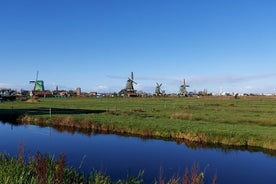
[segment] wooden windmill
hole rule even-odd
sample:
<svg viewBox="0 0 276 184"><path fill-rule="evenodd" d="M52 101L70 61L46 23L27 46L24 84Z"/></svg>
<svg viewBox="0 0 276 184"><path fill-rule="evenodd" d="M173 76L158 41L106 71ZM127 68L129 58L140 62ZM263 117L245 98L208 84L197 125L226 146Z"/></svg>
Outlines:
<svg viewBox="0 0 276 184"><path fill-rule="evenodd" d="M133 72L131 72L131 75L128 79L126 84L126 88L125 89L128 96L137 96L136 91L134 89L133 84L134 84L138 85L137 84L134 80Z"/></svg>
<svg viewBox="0 0 276 184"><path fill-rule="evenodd" d="M158 96L162 94L161 91L162 82L161 84L157 83L156 84L155 91L155 95Z"/></svg>
<svg viewBox="0 0 276 184"><path fill-rule="evenodd" d="M183 96L187 96L187 92L186 88L191 86L188 85L187 86L184 78L183 83L180 87L180 95Z"/></svg>

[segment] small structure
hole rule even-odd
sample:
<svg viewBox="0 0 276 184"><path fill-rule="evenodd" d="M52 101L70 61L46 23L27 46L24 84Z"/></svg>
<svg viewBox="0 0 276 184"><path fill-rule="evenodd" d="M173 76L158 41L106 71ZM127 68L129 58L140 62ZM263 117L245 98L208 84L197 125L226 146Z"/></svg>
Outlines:
<svg viewBox="0 0 276 184"><path fill-rule="evenodd" d="M81 88L79 86L76 90L77 96L81 96Z"/></svg>
<svg viewBox="0 0 276 184"><path fill-rule="evenodd" d="M56 86L56 88L53 92L53 96L56 97L68 97L69 96L68 91L64 90L59 90L58 86Z"/></svg>
<svg viewBox="0 0 276 184"><path fill-rule="evenodd" d="M5 101L12 101L16 100L16 91L9 89L0 89L0 102Z"/></svg>

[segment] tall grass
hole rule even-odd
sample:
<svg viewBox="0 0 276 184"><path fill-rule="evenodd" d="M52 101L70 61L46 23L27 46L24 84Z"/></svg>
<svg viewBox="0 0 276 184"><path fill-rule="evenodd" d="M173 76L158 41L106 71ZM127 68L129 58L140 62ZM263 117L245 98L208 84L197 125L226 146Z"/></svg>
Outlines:
<svg viewBox="0 0 276 184"><path fill-rule="evenodd" d="M46 154L44 155L39 152L38 151L34 158L30 158L27 162L23 162L18 158L8 157L0 153L0 183L7 184L56 184L79 184L83 183L90 184L108 184L112 183L111 178L103 172L94 170L91 174L87 177L82 173L73 168L66 168L66 162L65 155L61 154L57 160L50 156ZM139 174L137 177L130 177L126 179L122 179L113 183L143 183Z"/></svg>
<svg viewBox="0 0 276 184"><path fill-rule="evenodd" d="M129 176L125 179L120 179L116 181L112 181L111 177L100 171L93 170L88 177L85 177L84 174L73 168L66 168L66 158L65 154L60 154L58 159L46 154L42 154L38 151L35 156L27 159L25 161L21 159L24 157L22 147L20 146L17 158L6 156L0 153L0 183L7 184L83 184L109 184L113 183L120 184L144 184L143 176L144 172L140 171L137 176ZM204 184L204 172L199 171L198 165L194 164L190 171L186 168L184 175L182 177L178 177L174 176L166 180L162 177L164 176L160 174L159 181L155 180L155 184ZM213 183L214 184L216 183L216 178L214 178Z"/></svg>
<svg viewBox="0 0 276 184"><path fill-rule="evenodd" d="M164 179L163 175L163 171L164 170L160 169L160 176L158 182L155 183L164 184L203 184L204 182L204 177L205 171L200 171L198 164L194 163L190 170L186 167L185 171L183 175L184 176L174 176L168 179L169 180ZM216 184L217 182L217 176L215 175L212 181L212 184Z"/></svg>

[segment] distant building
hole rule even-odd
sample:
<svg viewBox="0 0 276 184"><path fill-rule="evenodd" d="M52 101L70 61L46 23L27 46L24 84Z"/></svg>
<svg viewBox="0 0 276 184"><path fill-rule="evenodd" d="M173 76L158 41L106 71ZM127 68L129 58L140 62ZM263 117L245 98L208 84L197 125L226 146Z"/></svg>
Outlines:
<svg viewBox="0 0 276 184"><path fill-rule="evenodd" d="M90 91L89 96L97 96L98 95L97 92L91 92Z"/></svg>
<svg viewBox="0 0 276 184"><path fill-rule="evenodd" d="M77 96L81 96L81 88L79 86L76 90Z"/></svg>

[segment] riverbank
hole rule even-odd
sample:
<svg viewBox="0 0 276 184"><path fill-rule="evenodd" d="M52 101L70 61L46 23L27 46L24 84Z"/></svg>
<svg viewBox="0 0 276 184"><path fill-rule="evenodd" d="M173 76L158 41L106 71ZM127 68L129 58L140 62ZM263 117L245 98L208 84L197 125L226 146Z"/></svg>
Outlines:
<svg viewBox="0 0 276 184"><path fill-rule="evenodd" d="M143 136L144 137L154 137L166 139L185 140L202 143L219 144L235 146L250 146L276 150L276 98L272 97L245 97L237 99L230 97L179 98L177 97L162 97L158 98L65 98L61 99L53 98L40 99L40 102L29 103L21 101L0 103L1 110L0 115L2 121L8 121L21 124L34 124L42 126L51 126L62 129L64 127L88 132L95 131L103 131L109 133L116 133Z"/></svg>

